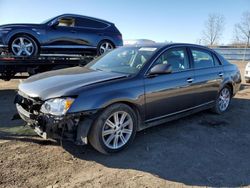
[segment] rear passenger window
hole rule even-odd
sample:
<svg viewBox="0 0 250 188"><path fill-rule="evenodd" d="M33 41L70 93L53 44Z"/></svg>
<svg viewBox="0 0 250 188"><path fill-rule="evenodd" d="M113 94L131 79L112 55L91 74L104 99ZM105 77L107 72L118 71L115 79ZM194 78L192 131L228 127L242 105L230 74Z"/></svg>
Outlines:
<svg viewBox="0 0 250 188"><path fill-rule="evenodd" d="M194 68L204 68L213 67L214 65L214 63L212 55L208 52L206 52L202 50L191 49L192 54L194 62Z"/></svg>
<svg viewBox="0 0 250 188"><path fill-rule="evenodd" d="M77 18L76 22L76 26L90 28L106 28L107 26L107 24L105 23L93 20L84 18Z"/></svg>

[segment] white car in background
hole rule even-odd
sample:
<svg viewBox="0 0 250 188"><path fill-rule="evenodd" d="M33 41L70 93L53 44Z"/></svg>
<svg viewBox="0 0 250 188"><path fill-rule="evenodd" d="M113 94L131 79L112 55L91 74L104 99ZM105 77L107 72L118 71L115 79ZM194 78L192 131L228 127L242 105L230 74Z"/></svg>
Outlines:
<svg viewBox="0 0 250 188"><path fill-rule="evenodd" d="M246 83L250 83L250 62L248 62L247 66L246 64L245 73L245 79Z"/></svg>

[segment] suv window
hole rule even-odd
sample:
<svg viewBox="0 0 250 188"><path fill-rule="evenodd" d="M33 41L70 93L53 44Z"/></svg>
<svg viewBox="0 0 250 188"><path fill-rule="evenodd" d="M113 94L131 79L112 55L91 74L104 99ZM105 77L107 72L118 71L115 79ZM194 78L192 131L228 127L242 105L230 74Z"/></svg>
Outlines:
<svg viewBox="0 0 250 188"><path fill-rule="evenodd" d="M80 27L93 28L106 28L108 25L104 23L97 21L89 19L83 18L77 18L76 21L76 26Z"/></svg>
<svg viewBox="0 0 250 188"><path fill-rule="evenodd" d="M75 19L71 18L61 18L60 17L58 26L70 27L74 27L75 25Z"/></svg>
<svg viewBox="0 0 250 188"><path fill-rule="evenodd" d="M192 56L194 61L194 68L204 68L213 67L214 65L214 63L212 55L210 53L203 50L195 49L191 49Z"/></svg>
<svg viewBox="0 0 250 188"><path fill-rule="evenodd" d="M185 48L174 48L169 50L168 50L161 55L156 61L155 64L171 64L173 72L176 72L184 70L189 68L189 62L186 50Z"/></svg>

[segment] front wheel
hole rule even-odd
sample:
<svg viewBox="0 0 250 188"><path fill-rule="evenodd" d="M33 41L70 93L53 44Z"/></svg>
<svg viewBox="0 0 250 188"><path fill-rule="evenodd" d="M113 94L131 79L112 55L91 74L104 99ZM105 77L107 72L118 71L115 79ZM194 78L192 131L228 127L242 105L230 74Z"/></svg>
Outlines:
<svg viewBox="0 0 250 188"><path fill-rule="evenodd" d="M128 106L124 104L114 104L105 109L99 116L92 126L89 136L90 143L95 149L104 154L113 153L120 151L130 144L133 140L135 136L137 128L137 118L133 110Z"/></svg>
<svg viewBox="0 0 250 188"><path fill-rule="evenodd" d="M10 45L10 51L11 51L13 55L18 56L24 56L29 57L38 55L38 46L36 42L30 37L26 35L21 35L16 37L12 40L12 41Z"/></svg>
<svg viewBox="0 0 250 188"><path fill-rule="evenodd" d="M216 102L214 108L212 109L215 113L220 114L221 114L227 110L231 101L232 95L231 89L227 86L225 86L225 87L221 89L216 100Z"/></svg>

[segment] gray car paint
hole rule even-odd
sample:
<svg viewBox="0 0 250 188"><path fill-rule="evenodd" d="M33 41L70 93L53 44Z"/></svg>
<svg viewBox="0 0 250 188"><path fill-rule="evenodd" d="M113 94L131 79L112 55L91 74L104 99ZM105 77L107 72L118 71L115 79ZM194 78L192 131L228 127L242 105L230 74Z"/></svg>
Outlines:
<svg viewBox="0 0 250 188"><path fill-rule="evenodd" d="M191 109L208 104L209 101L215 101L217 95L220 89L226 85L232 88L235 94L239 89L241 80L239 72L236 66L227 62L218 67L202 69L197 70L193 69L167 75L159 75L152 78L146 76L148 71L153 64L154 60L163 52L170 48L179 47L196 47L210 52L216 54L213 50L196 45L182 44L171 44L167 45L163 45L151 58L137 75L130 76L100 71L91 71L84 68L75 68L67 70L62 70L45 73L32 77L20 84L19 89L23 92L29 95L33 95L44 100L51 98L66 96L77 96L75 101L67 113L74 113L95 110L99 110L106 107L111 104L118 102L123 102L129 104L137 111L142 121L153 120L157 120L163 117L168 117L168 115L179 113L185 110ZM194 81L191 83L187 83L187 79L194 76ZM223 70L224 76L219 78L218 73Z"/></svg>

